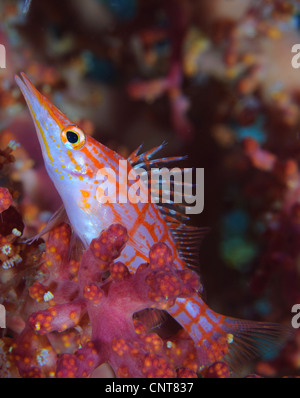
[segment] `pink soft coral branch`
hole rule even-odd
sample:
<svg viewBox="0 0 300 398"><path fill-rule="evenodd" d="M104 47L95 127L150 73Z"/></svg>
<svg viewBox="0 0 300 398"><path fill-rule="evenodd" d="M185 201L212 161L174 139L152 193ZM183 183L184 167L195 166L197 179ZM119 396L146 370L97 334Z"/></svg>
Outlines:
<svg viewBox="0 0 300 398"><path fill-rule="evenodd" d="M64 224L50 232L42 266L44 280L42 284L38 281L30 288L30 294L42 307L48 306L32 313L28 318L27 325L15 344L12 354L22 376L53 376L54 372L57 377L89 377L97 367L103 363L108 363L118 377L188 377L196 376L194 370L176 362L170 357L168 348L162 338L155 333L151 333L140 321L134 320L134 314L147 309L165 310L173 306L177 297L189 297L197 293L200 285L198 277L194 272L187 270L182 271L175 268L170 249L163 243L154 244L149 253L149 263L141 265L134 273L130 273L125 264L113 261L118 258L128 239L126 228L119 224L112 225L97 238L92 241L89 249L84 252L77 276L70 274L70 262L67 256L71 230ZM70 330L77 326L83 329L82 347L71 352L56 353L52 347L53 335ZM47 367L39 367L38 354L44 344L47 348L52 365ZM40 299L46 291L52 295L48 303ZM36 345L28 344L29 336L35 336ZM58 353L57 362L53 367L54 358ZM192 344L189 354L194 348Z"/></svg>

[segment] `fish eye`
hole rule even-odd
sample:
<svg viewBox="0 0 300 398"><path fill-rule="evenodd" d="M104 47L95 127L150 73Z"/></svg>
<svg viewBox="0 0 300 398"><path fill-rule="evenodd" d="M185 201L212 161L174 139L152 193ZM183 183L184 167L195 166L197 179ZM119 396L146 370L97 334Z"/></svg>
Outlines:
<svg viewBox="0 0 300 398"><path fill-rule="evenodd" d="M79 141L79 137L78 133L77 133L73 131L69 130L66 132L66 136L69 143L74 144L78 142Z"/></svg>
<svg viewBox="0 0 300 398"><path fill-rule="evenodd" d="M85 143L86 139L84 132L79 128L78 127L73 125L74 126L69 126L63 129L61 133L61 137L62 141L68 148L73 149L79 149L83 147Z"/></svg>

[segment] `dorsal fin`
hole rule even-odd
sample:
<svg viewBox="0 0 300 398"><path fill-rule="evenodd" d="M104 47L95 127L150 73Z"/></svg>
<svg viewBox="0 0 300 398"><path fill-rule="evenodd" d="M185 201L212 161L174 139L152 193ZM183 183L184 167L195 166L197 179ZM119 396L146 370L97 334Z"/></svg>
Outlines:
<svg viewBox="0 0 300 398"><path fill-rule="evenodd" d="M178 204L171 200L166 203L159 202L157 205L165 221L169 228L179 253L181 259L190 266L198 266L199 246L202 240L210 229L190 226L185 223L191 219L186 214L185 209L189 206L182 203ZM146 169L148 176L148 190L151 186L151 194L158 198L162 197L162 193L166 194L165 189L163 192L162 188L163 176L161 182L156 185L154 191L151 182L151 168L158 168L165 167L167 163L184 160L186 156L158 158L157 159L153 158L155 154L161 150L166 144L164 141L162 144L144 153L140 153L142 145L141 145L129 156L128 160L134 169L141 168ZM170 197L174 194L174 190L178 184L175 180L170 186ZM177 172L182 174L182 169L178 167ZM185 182L185 185L193 186L193 185Z"/></svg>
<svg viewBox="0 0 300 398"><path fill-rule="evenodd" d="M188 265L193 266L198 266L199 262L199 248L202 241L211 228L204 227L202 228L177 223L168 224L173 237L181 259L185 261Z"/></svg>
<svg viewBox="0 0 300 398"><path fill-rule="evenodd" d="M154 166L156 167L161 164L163 163L167 163L175 161L180 161L187 158L187 156L169 157L166 158L152 159L154 155L158 152L164 147L165 147L167 143L163 142L162 144L156 147L155 147L148 151L140 154L139 153L142 147L142 143L134 152L132 152L128 158L128 160L131 164L133 168L137 168L140 167L145 169L148 170L150 166Z"/></svg>

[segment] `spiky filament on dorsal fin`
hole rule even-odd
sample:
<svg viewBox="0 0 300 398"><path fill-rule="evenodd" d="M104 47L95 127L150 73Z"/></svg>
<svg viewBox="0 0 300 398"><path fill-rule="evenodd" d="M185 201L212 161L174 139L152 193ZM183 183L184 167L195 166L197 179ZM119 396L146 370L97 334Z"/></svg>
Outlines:
<svg viewBox="0 0 300 398"><path fill-rule="evenodd" d="M167 203L158 202L157 206L163 216L165 221L169 228L176 245L180 257L187 265L196 266L199 264L199 247L201 242L210 229L205 227L201 228L187 225L186 222L189 222L190 217L186 215L186 208L189 206L184 203L175 203L171 198ZM164 141L162 144L146 152L140 153L142 146L141 144L128 158L128 160L134 169L142 168L147 172L148 178L148 189L151 189L151 194L158 198L162 198L162 195L168 195L172 198L175 190L180 184L182 188L185 185L192 189L193 184L182 181L178 182L174 181L168 185L169 191L163 190L162 186L165 181L162 172L162 177L156 185L152 184L153 169L165 167L168 163L181 161L187 158L186 156L155 158L153 157L167 144ZM183 169L177 167L173 173L182 175Z"/></svg>

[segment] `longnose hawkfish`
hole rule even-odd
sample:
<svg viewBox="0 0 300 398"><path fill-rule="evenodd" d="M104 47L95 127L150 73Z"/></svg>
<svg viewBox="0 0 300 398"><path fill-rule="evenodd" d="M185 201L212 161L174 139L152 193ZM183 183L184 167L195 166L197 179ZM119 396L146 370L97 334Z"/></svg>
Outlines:
<svg viewBox="0 0 300 398"><path fill-rule="evenodd" d="M99 169L108 167L117 173L120 159L125 161L120 155L84 133L78 126L73 123L33 86L29 79L22 73L22 79L16 75L16 81L24 96L34 122L47 171L63 202L63 206L49 222L48 231L57 222L66 216L74 232L80 239L84 246L88 247L93 238L98 237L102 230L114 223L121 223L128 229L129 241L120 258L133 272L143 262L147 262L149 249L154 244L161 241L166 243L172 250L176 267L183 269L191 265L191 255L203 234L203 230L184 225L184 221L187 216L171 206L165 207L151 201L147 203L99 203L97 196L97 176ZM221 315L215 312L206 305L200 294L189 298L180 298L176 300L175 305L167 310L174 319L186 330L197 345L203 364L208 364L223 358L248 357L253 354L258 354L266 347L273 346L285 332L285 327L275 324L241 320ZM153 156L162 147L160 146L140 155L140 147L126 160L128 173L136 167L146 167L157 164ZM162 162L176 158L162 158Z"/></svg>

